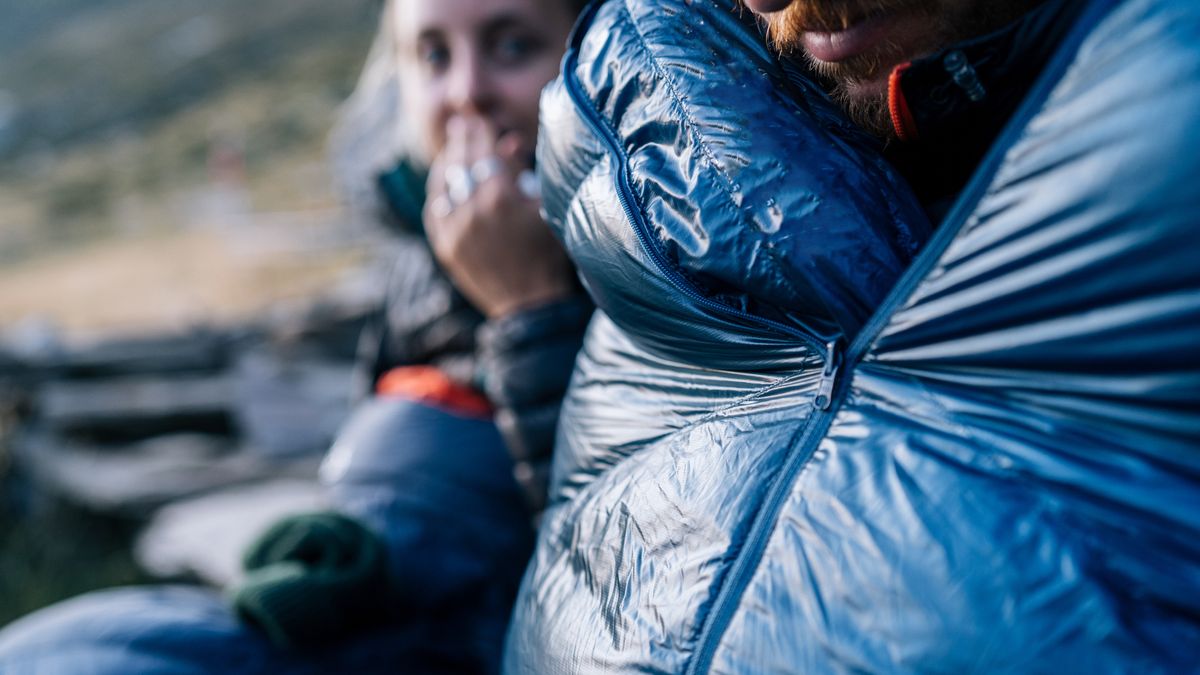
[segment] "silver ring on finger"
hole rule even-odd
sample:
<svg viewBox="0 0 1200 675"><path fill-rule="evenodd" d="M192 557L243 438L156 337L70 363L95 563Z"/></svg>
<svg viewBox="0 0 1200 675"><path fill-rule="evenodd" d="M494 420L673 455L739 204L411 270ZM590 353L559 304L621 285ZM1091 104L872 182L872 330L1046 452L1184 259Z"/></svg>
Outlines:
<svg viewBox="0 0 1200 675"><path fill-rule="evenodd" d="M504 167L502 160L498 156L490 155L477 160L471 167L471 177L476 185L485 182L502 171Z"/></svg>
<svg viewBox="0 0 1200 675"><path fill-rule="evenodd" d="M442 219L449 217L453 212L456 206L452 200L447 195L438 195L430 205L431 213L435 218Z"/></svg>
<svg viewBox="0 0 1200 675"><path fill-rule="evenodd" d="M462 165L452 165L445 167L444 178L446 189L446 195L454 208L469 200L476 186L476 182L467 168Z"/></svg>
<svg viewBox="0 0 1200 675"><path fill-rule="evenodd" d="M526 197L530 199L541 199L541 186L539 177L533 170L522 170L517 178L517 186L520 192Z"/></svg>

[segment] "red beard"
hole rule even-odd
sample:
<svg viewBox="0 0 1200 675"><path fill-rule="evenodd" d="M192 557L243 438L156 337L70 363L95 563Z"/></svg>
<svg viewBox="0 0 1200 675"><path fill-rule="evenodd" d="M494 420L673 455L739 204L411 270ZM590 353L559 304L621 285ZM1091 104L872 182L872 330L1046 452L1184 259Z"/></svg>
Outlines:
<svg viewBox="0 0 1200 675"><path fill-rule="evenodd" d="M886 14L908 14L928 17L930 28L929 42L935 42L942 32L943 17L939 16L939 0L794 0L786 9L766 16L769 39L776 48L785 53L801 52L801 35L807 31L834 32L844 30L866 18ZM819 74L842 85L875 77L880 69L894 65L896 60L910 55L903 53L914 46L886 42L869 51L836 63L824 63L813 60L812 64Z"/></svg>
<svg viewBox="0 0 1200 675"><path fill-rule="evenodd" d="M885 136L893 135L886 102L886 92L863 94L862 83L880 80L896 65L937 51L961 40L989 32L1014 19L1041 0L794 0L780 11L764 15L768 38L774 47L784 54L805 56L815 73L825 80L831 93L845 108L855 122L875 133ZM884 40L863 53L835 62L824 62L814 59L802 50L802 37L805 32L835 32L844 30L864 19L881 15L914 17L924 22L928 30L904 36L902 41Z"/></svg>

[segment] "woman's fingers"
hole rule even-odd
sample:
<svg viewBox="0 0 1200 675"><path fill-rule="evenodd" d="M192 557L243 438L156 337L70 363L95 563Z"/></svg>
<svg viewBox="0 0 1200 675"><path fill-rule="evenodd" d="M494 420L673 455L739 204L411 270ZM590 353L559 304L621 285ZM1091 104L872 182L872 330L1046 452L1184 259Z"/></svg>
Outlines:
<svg viewBox="0 0 1200 675"><path fill-rule="evenodd" d="M448 217L454 209L454 205L446 194L446 186L444 173L445 163L444 155L437 155L430 166L426 182L426 199L422 214L423 224L427 233L436 236L431 230Z"/></svg>
<svg viewBox="0 0 1200 675"><path fill-rule="evenodd" d="M536 191L521 187L522 177L532 178L532 140L510 132L498 138L493 128L483 119L459 118L447 127L447 144L431 169L430 197L444 196L443 200L427 207L427 231L433 251L458 288L487 316L499 316L571 293L575 277L559 244L540 217ZM439 204L451 207L443 214Z"/></svg>
<svg viewBox="0 0 1200 675"><path fill-rule="evenodd" d="M510 192L515 180L515 175L498 151L498 141L495 129L485 120L478 118L471 121L468 135L470 167L470 173L477 189L483 192L480 197L481 207L495 209L497 201L503 199L506 194Z"/></svg>
<svg viewBox="0 0 1200 675"><path fill-rule="evenodd" d="M468 123L466 119L458 115L449 119L446 126L446 143L438 158L442 162L444 167L448 167L462 164L467 160L468 144Z"/></svg>
<svg viewBox="0 0 1200 675"><path fill-rule="evenodd" d="M466 147L465 160L469 166L483 159L495 154L496 132L488 121L483 118L475 116L460 118L465 121L465 132L464 136Z"/></svg>
<svg viewBox="0 0 1200 675"><path fill-rule="evenodd" d="M515 190L522 198L536 202L540 201L540 185L536 174L533 170L533 153L534 149L532 143L517 132L510 132L499 139L496 145L497 154L506 165L511 173Z"/></svg>
<svg viewBox="0 0 1200 675"><path fill-rule="evenodd" d="M455 209L476 201L474 197L482 185L489 182L489 193L505 192L507 186L515 185L516 173L498 153L496 132L490 122L478 116L456 116L448 121L445 147L439 159L441 164L441 179L450 205ZM490 185L496 176L507 176L506 180L496 181L499 185ZM493 201L497 194L490 194L488 201Z"/></svg>
<svg viewBox="0 0 1200 675"><path fill-rule="evenodd" d="M444 192L448 199L452 208L457 208L469 200L475 187L468 170L470 159L470 123L466 118L456 116L448 120L446 131L446 143L440 158L442 165L442 178L444 186Z"/></svg>
<svg viewBox="0 0 1200 675"><path fill-rule="evenodd" d="M462 237L479 235L483 231L521 226L506 221L538 220L539 194L536 177L531 170L533 150L532 142L516 132L509 132L498 138L490 122L475 116L457 116L448 120L445 147L430 168L425 215L427 232L438 243L451 243Z"/></svg>

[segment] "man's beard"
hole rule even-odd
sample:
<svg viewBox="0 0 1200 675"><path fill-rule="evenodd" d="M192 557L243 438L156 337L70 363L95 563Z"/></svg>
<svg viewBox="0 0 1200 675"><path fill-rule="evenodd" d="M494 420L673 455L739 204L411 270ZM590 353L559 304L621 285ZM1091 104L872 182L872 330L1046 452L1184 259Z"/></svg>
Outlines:
<svg viewBox="0 0 1200 675"><path fill-rule="evenodd" d="M933 52L965 39L983 34L1000 26L1040 0L981 0L959 4L957 13L950 11L943 0L794 0L786 9L765 16L768 38L774 47L786 55L803 54L811 69L825 84L830 94L856 124L879 136L894 137L895 133L889 110L887 86L880 91L864 91L865 82L876 82L896 65ZM858 55L833 63L818 61L805 52L801 43L804 31L839 31L848 28L864 18L883 15L922 17L927 28L913 45L886 41Z"/></svg>
<svg viewBox="0 0 1200 675"><path fill-rule="evenodd" d="M840 105L851 121L868 132L878 137L888 139L896 137L896 131L892 117L887 93L876 95L856 97L851 95L844 84L834 84L829 92L834 101Z"/></svg>

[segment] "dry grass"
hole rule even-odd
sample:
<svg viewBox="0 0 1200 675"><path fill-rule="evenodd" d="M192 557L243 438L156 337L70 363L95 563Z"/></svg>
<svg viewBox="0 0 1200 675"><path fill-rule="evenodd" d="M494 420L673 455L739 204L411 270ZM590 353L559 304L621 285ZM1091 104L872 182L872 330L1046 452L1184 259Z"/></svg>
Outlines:
<svg viewBox="0 0 1200 675"><path fill-rule="evenodd" d="M247 319L268 310L272 305L317 295L362 261L360 253L347 249L316 253L253 244L251 239L208 231L150 235L131 239L112 239L0 269L0 328L29 318L46 319L70 333L133 333L146 330L181 329L200 324L232 322Z"/></svg>

